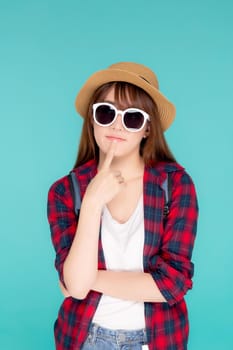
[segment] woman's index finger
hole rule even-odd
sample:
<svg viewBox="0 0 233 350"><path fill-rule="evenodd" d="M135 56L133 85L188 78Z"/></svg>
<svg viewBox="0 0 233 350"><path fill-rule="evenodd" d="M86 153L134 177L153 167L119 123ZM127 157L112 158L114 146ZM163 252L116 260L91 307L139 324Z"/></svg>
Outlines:
<svg viewBox="0 0 233 350"><path fill-rule="evenodd" d="M117 142L113 140L109 146L108 151L107 151L105 159L102 166L102 169L109 169L115 154L116 149L117 145Z"/></svg>

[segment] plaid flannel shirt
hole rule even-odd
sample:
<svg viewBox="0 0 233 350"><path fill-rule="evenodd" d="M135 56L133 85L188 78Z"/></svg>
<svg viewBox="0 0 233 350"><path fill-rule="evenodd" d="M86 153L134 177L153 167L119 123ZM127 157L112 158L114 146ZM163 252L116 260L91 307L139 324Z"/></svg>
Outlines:
<svg viewBox="0 0 233 350"><path fill-rule="evenodd" d="M164 163L153 166L146 166L144 173L144 208L145 236L143 257L144 271L150 273L167 302L144 302L146 329L150 350L183 350L187 349L189 326L186 304L184 298L187 291L192 288L193 265L191 258L196 232L198 209L196 194L192 180L182 167L176 163ZM72 199L68 177L66 176L51 185L48 196L48 218L50 225L52 241L56 252L55 266L58 271L60 280L64 283L63 276L63 265L72 243L76 230L78 219L74 212L74 204ZM54 327L56 347L57 350L80 350L87 337L89 327L102 294L91 290L84 300L79 300L72 297L65 298L60 308ZM92 160L75 169L80 186L81 197L83 197L86 187L97 171L96 161ZM168 172L172 172L172 193L170 209L165 225L163 221L163 212L165 201L164 192L161 186L166 178ZM98 269L105 269L104 256L100 239L99 244L99 250Z"/></svg>

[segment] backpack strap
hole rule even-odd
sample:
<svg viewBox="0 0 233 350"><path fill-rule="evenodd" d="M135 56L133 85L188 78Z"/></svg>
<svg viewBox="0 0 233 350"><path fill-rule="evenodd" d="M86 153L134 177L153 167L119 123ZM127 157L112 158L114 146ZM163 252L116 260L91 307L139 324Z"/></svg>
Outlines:
<svg viewBox="0 0 233 350"><path fill-rule="evenodd" d="M74 210L76 215L78 216L80 210L81 204L81 200L80 189L79 185L78 180L74 172L72 171L71 171L68 176L68 180L69 178L71 192L74 204Z"/></svg>
<svg viewBox="0 0 233 350"><path fill-rule="evenodd" d="M165 201L164 210L163 214L165 220L166 219L168 215L170 210L171 192L172 192L171 185L171 172L167 173L167 176L165 180L161 186L163 188L165 195Z"/></svg>
<svg viewBox="0 0 233 350"><path fill-rule="evenodd" d="M70 184L71 193L73 198L75 214L78 216L80 210L81 204L81 198L79 185L78 180L74 172L72 171L71 171L68 176L68 177ZM171 185L171 174L169 171L165 180L161 186L163 188L165 195L165 202L163 216L164 216L164 220L166 219L168 215L170 210L171 192L172 192Z"/></svg>

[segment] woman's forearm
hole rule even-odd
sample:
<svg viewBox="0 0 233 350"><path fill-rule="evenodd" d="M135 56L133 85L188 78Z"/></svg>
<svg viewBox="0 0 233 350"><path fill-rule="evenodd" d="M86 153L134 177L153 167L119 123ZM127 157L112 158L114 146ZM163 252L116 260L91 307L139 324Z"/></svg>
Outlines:
<svg viewBox="0 0 233 350"><path fill-rule="evenodd" d="M130 300L142 302L166 302L166 299L164 298L152 277L149 273L129 271L121 271L99 270L95 281L92 288L94 290L113 297L126 300Z"/></svg>
<svg viewBox="0 0 233 350"><path fill-rule="evenodd" d="M101 208L89 199L84 198L82 204L79 217L79 221L76 233L71 247L63 268L64 280L67 290L71 296L79 299L83 299L89 291L95 280L97 275L98 250L99 230L100 226Z"/></svg>

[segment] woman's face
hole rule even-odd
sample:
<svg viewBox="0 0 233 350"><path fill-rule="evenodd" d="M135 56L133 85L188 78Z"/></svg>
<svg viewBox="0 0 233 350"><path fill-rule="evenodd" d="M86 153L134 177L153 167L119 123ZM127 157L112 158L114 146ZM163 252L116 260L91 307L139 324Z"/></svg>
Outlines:
<svg viewBox="0 0 233 350"><path fill-rule="evenodd" d="M113 124L105 127L98 125L93 121L94 135L97 144L99 148L100 155L100 159L107 151L111 143L114 139L117 143L116 152L115 156L120 157L139 156L139 151L141 140L148 135L148 127L147 122L141 131L135 132L131 132L125 129L122 123L122 119L120 113ZM105 97L101 102L108 102L112 104L120 110L125 109L130 107L134 107L126 101L125 102L122 108L115 102L114 93L114 88L111 88Z"/></svg>

